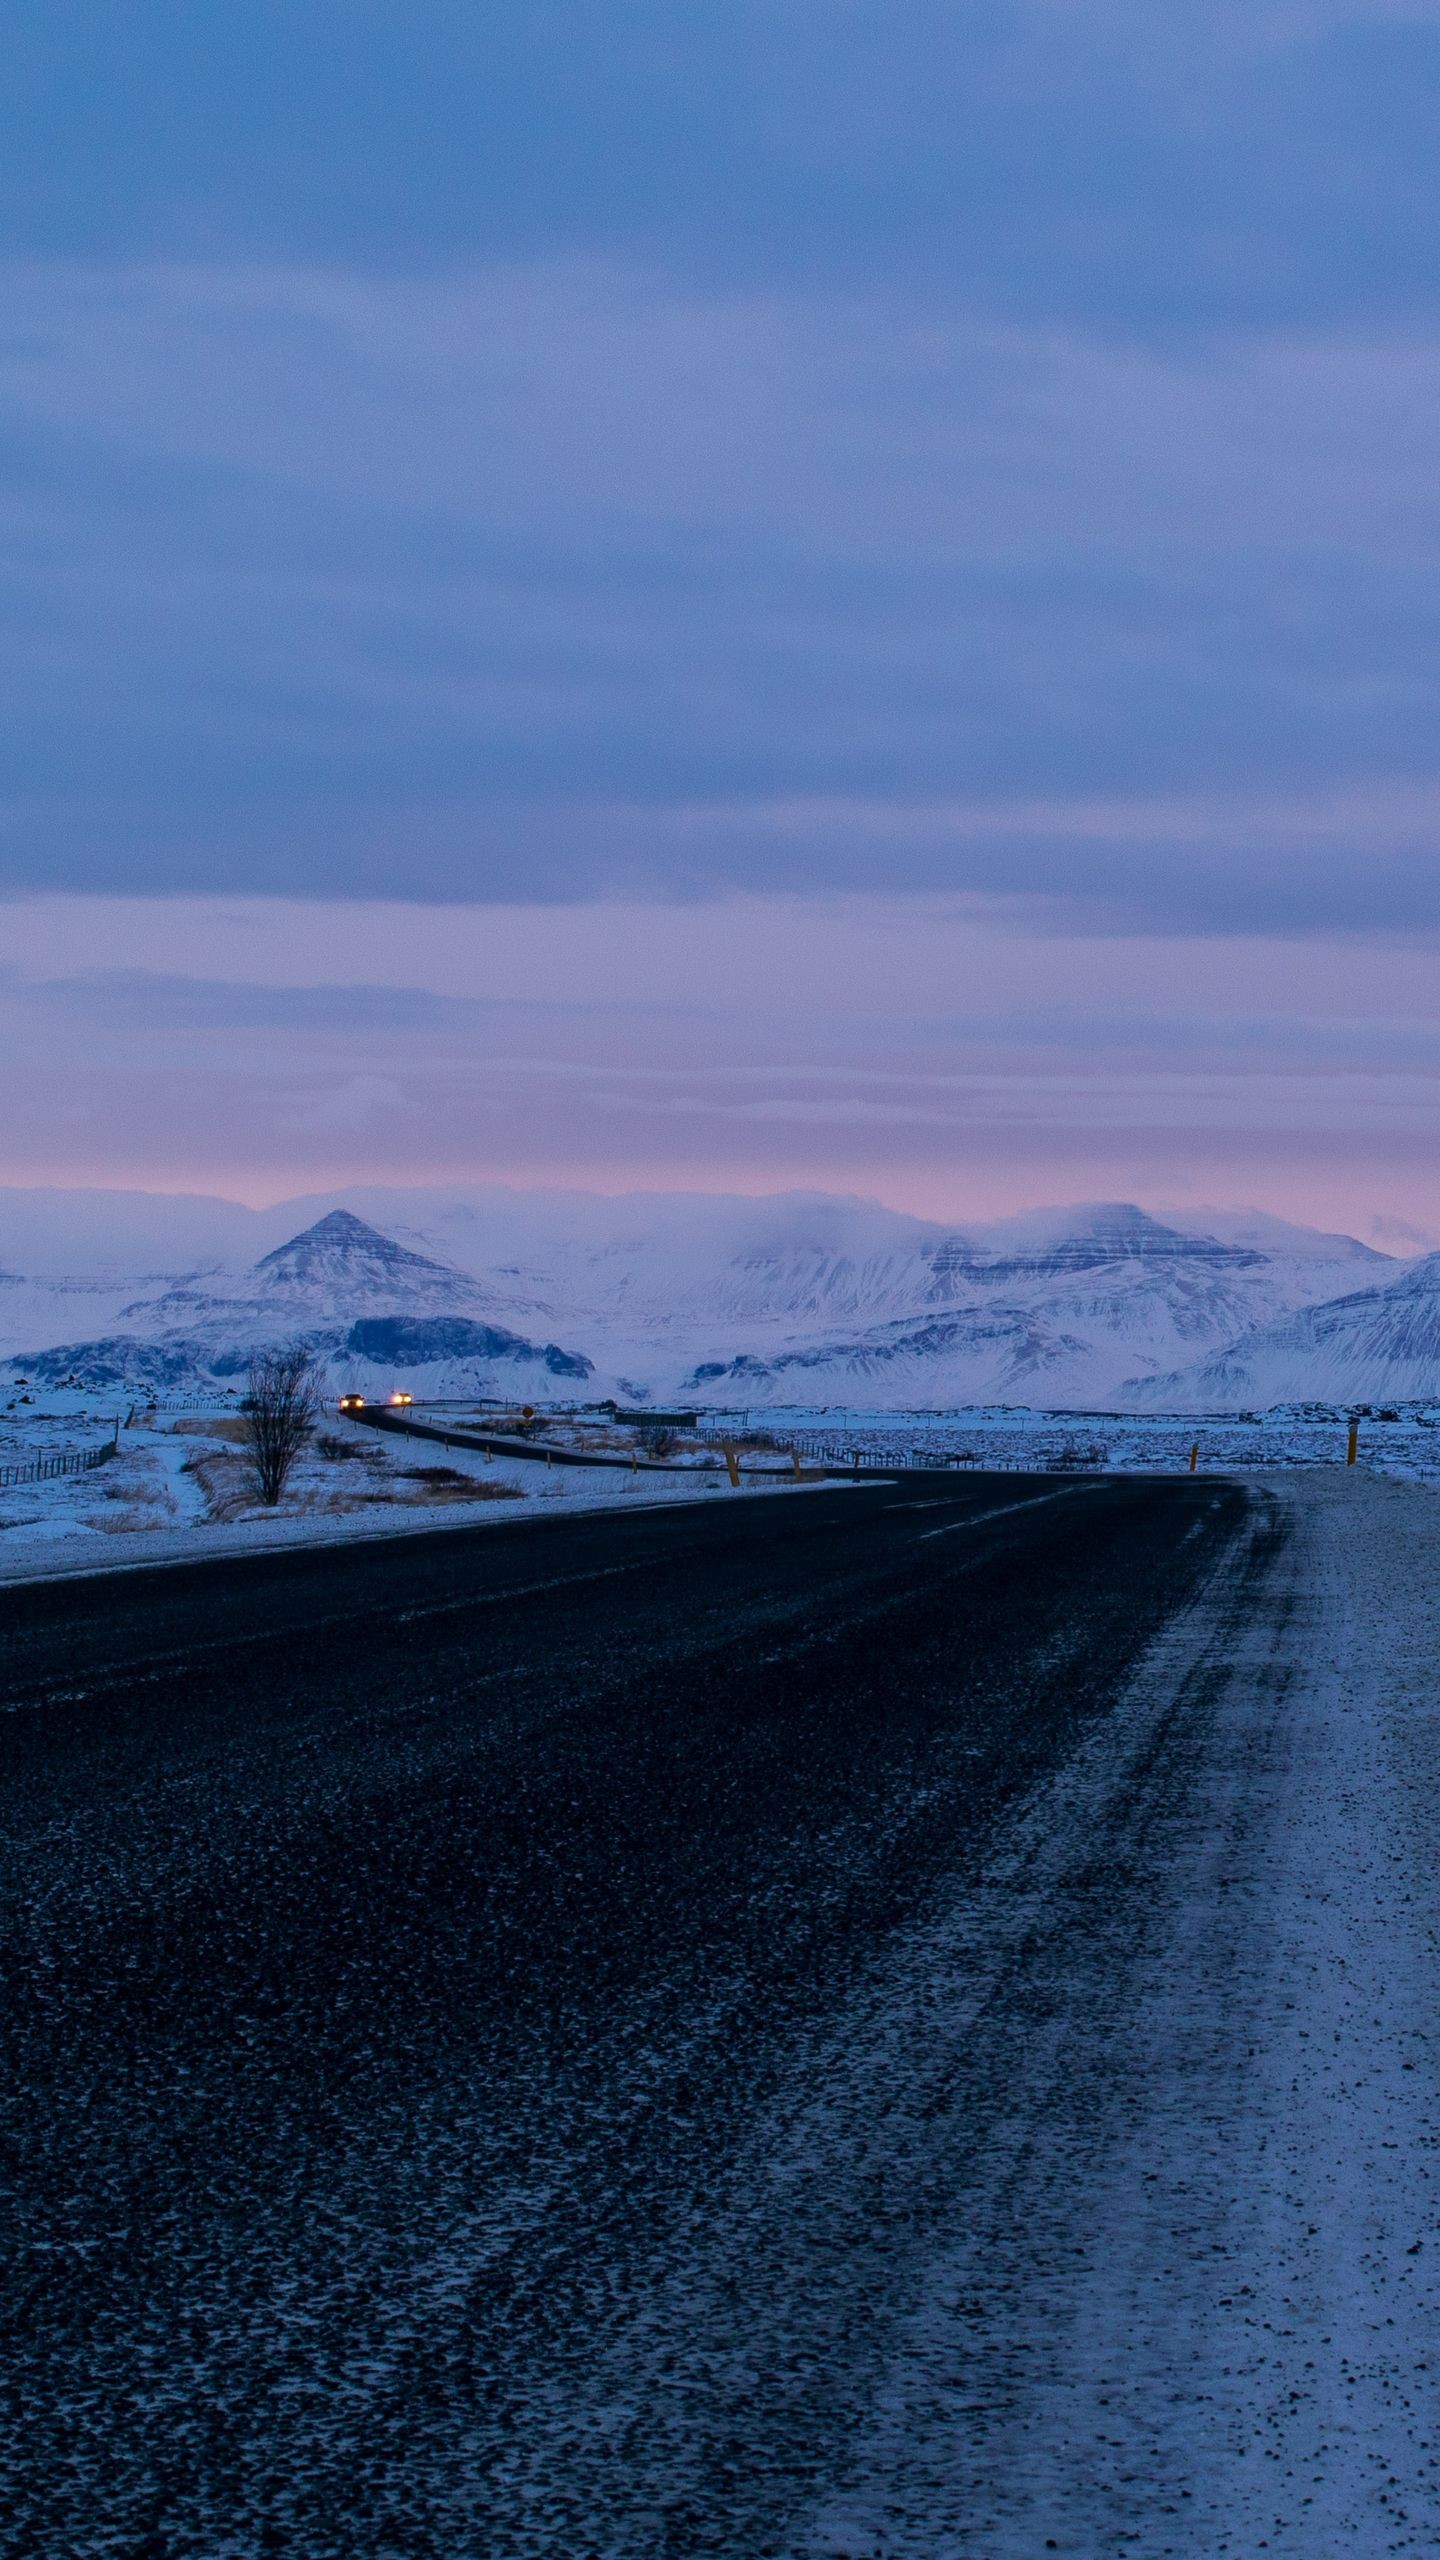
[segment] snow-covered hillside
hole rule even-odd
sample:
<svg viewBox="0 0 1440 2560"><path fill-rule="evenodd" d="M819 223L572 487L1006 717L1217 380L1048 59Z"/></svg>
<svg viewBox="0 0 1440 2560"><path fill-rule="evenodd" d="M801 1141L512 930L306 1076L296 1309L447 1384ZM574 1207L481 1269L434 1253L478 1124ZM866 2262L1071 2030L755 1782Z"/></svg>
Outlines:
<svg viewBox="0 0 1440 2560"><path fill-rule="evenodd" d="M361 1192L252 1212L230 1203L117 1195L115 1234L106 1229L108 1194L56 1195L47 1226L44 1194L0 1195L0 1352L42 1384L71 1374L137 1394L239 1380L259 1344L298 1337L311 1341L337 1384L438 1393L571 1391L893 1407L1004 1402L1067 1406L1148 1406L1183 1393L1200 1402L1252 1400L1260 1390L1234 1347L1260 1338L1309 1357L1302 1315L1322 1302L1380 1295L1411 1272L1349 1238L1323 1235L1251 1212L1211 1212L1212 1233L1189 1212L1164 1221L1124 1202L1036 1212L989 1227L944 1227L855 1199L808 1193L750 1197L419 1191ZM1338 1379L1315 1385L1309 1368L1303 1390L1286 1369L1278 1392L1350 1393ZM235 1235L241 1251L195 1253Z"/></svg>
<svg viewBox="0 0 1440 2560"><path fill-rule="evenodd" d="M1281 1402L1321 1401L1386 1405L1435 1397L1440 1388L1440 1254L1429 1254L1378 1284L1301 1309L1288 1318L1248 1332L1221 1350L1173 1372L1133 1383L1133 1402L1183 1411L1240 1407L1257 1409Z"/></svg>
<svg viewBox="0 0 1440 2560"><path fill-rule="evenodd" d="M713 1352L681 1382L699 1392L742 1394L752 1403L824 1399L876 1404L965 1404L1001 1401L1094 1407L1134 1402L1149 1374L1168 1372L1340 1287L1353 1286L1357 1265L1394 1268L1346 1238L1338 1252L1262 1250L1172 1228L1127 1203L1011 1221L1002 1229L931 1240L913 1257L908 1285L896 1292L910 1311L893 1313L894 1297L863 1327L836 1321L799 1328L781 1319L756 1329L727 1356Z"/></svg>
<svg viewBox="0 0 1440 2560"><path fill-rule="evenodd" d="M265 1255L247 1271L191 1274L124 1303L101 1334L29 1344L12 1355L8 1370L42 1388L73 1381L83 1387L162 1395L236 1384L258 1349L280 1342L306 1342L336 1384L369 1393L388 1392L400 1371L415 1370L428 1393L515 1391L564 1379L572 1390L592 1373L587 1357L552 1342L538 1342L493 1319L497 1295L473 1277L403 1246L346 1211L335 1211Z"/></svg>

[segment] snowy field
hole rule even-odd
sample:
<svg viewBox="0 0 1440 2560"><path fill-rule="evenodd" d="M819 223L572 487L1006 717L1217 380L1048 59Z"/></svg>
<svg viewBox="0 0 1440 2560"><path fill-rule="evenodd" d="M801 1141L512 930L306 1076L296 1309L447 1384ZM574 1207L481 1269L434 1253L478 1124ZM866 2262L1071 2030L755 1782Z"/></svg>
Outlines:
<svg viewBox="0 0 1440 2560"><path fill-rule="evenodd" d="M1111 1472L1171 1473L1187 1469L1193 1447L1201 1472L1249 1473L1279 1468L1345 1465L1350 1411L1340 1408L1284 1407L1252 1417L1228 1414L1149 1417L991 1406L944 1411L915 1409L884 1414L838 1407L784 1408L733 1416L815 1455L846 1463L857 1451L865 1463L952 1465L1031 1470L1096 1468ZM1440 1403L1360 1415L1359 1462L1371 1471L1413 1480L1440 1482L1440 1409Z"/></svg>
<svg viewBox="0 0 1440 2560"><path fill-rule="evenodd" d="M1262 1416L1140 1417L980 1407L959 1411L909 1410L885 1416L841 1407L717 1411L703 1419L700 1436L635 1433L560 1411L540 1425L559 1444L639 1456L641 1468L571 1468L392 1436L325 1417L274 1512L251 1499L233 1407L115 1410L81 1394L53 1394L0 1414L0 1467L25 1470L32 1462L97 1450L120 1424L118 1454L90 1472L0 1486L0 1577L276 1544L392 1533L431 1523L474 1524L529 1512L719 1497L730 1492L717 1443L740 1444L743 1497L795 1488L782 1469L793 1450L807 1463L1168 1474L1187 1471L1193 1449L1201 1473L1344 1468L1349 1418L1343 1411L1289 1408ZM1359 1463L1369 1473L1440 1485L1439 1407L1409 1407L1360 1420ZM495 1415L457 1405L414 1409L430 1424L493 1429ZM643 1463L659 1446L664 1465Z"/></svg>
<svg viewBox="0 0 1440 2560"><path fill-rule="evenodd" d="M720 1459L682 1472L563 1468L394 1436L326 1419L295 1469L281 1504L267 1511L252 1500L234 1415L212 1411L121 1415L118 1454L90 1472L0 1487L0 1579L227 1552L245 1548L397 1533L428 1525L476 1525L539 1513L735 1497ZM72 1396L0 1419L0 1465L14 1467L100 1447L115 1429L116 1414ZM782 1489L780 1481L746 1474L739 1492L743 1500Z"/></svg>

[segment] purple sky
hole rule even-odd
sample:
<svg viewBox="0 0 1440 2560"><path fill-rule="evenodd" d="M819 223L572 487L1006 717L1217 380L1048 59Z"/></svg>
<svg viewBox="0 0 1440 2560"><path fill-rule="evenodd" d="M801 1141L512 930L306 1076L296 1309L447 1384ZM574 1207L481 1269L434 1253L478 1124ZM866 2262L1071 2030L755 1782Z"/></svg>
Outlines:
<svg viewBox="0 0 1440 2560"><path fill-rule="evenodd" d="M5 1179L208 1184L254 1196L365 1176L853 1187L956 1216L1085 1194L1244 1199L1376 1233L1438 1233L1440 681L1440 7L1418 0L858 0L497 0L253 0L26 3L13 24L0 122L0 1029Z"/></svg>
<svg viewBox="0 0 1440 2560"><path fill-rule="evenodd" d="M1432 950L1379 937L1140 936L1041 929L1022 904L913 895L498 907L263 901L34 901L12 909L14 964L0 1006L7 1113L0 1178L218 1189L255 1201L355 1180L474 1180L757 1189L797 1184L861 1190L930 1214L983 1216L1047 1197L1134 1196L1156 1203L1247 1199L1402 1247L1440 1234L1440 1176L1432 1144L1440 1017Z"/></svg>

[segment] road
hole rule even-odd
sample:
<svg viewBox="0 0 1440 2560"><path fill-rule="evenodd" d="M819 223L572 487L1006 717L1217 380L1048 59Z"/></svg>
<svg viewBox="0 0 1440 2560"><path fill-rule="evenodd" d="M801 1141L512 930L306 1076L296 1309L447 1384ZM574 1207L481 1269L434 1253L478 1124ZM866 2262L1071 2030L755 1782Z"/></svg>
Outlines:
<svg viewBox="0 0 1440 2560"><path fill-rule="evenodd" d="M1285 1741L1305 1538L1277 1496L1237 1484L940 1477L626 1516L554 1519L3 1592L3 2163L11 2190L0 2549L77 2560L474 2555L474 2560L743 2560L1277 2549L1307 2521L1308 2381L1332 2350L1353 2459L1327 2490L1350 2551L1434 2548L1424 2339L1401 2324L1383 2383L1357 2378L1377 2273L1361 2244L1323 2350L1277 2306L1266 2332L1305 2338L1267 2379L1256 2305L1291 2244L1254 2216L1322 2184L1343 2222L1349 2153L1286 2154L1294 1984L1276 1984L1277 1920L1314 1882L1295 1817L1330 1819ZM1395 2079L1373 2155L1419 2144L1432 2084ZM1411 1867L1385 1889L1418 1926Z"/></svg>

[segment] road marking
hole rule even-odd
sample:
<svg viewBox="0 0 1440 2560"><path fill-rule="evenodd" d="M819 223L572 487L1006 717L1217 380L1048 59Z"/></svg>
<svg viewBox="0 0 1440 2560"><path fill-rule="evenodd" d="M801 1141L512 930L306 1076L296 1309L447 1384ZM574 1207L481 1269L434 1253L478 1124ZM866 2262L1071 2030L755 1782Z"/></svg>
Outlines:
<svg viewBox="0 0 1440 2560"><path fill-rule="evenodd" d="M1056 1492L1005 1505L977 1515L973 1514L920 1534L920 1541L951 1533L956 1530L977 1526L1012 1513L1070 1497L1079 1492L1094 1490L1092 1486L1068 1486Z"/></svg>
<svg viewBox="0 0 1440 2560"><path fill-rule="evenodd" d="M653 1559L639 1558L485 1592L471 1592L459 1597L398 1611L378 1610L373 1613L387 1623L409 1624L484 1606L498 1605L577 1585L595 1582L639 1571Z"/></svg>

